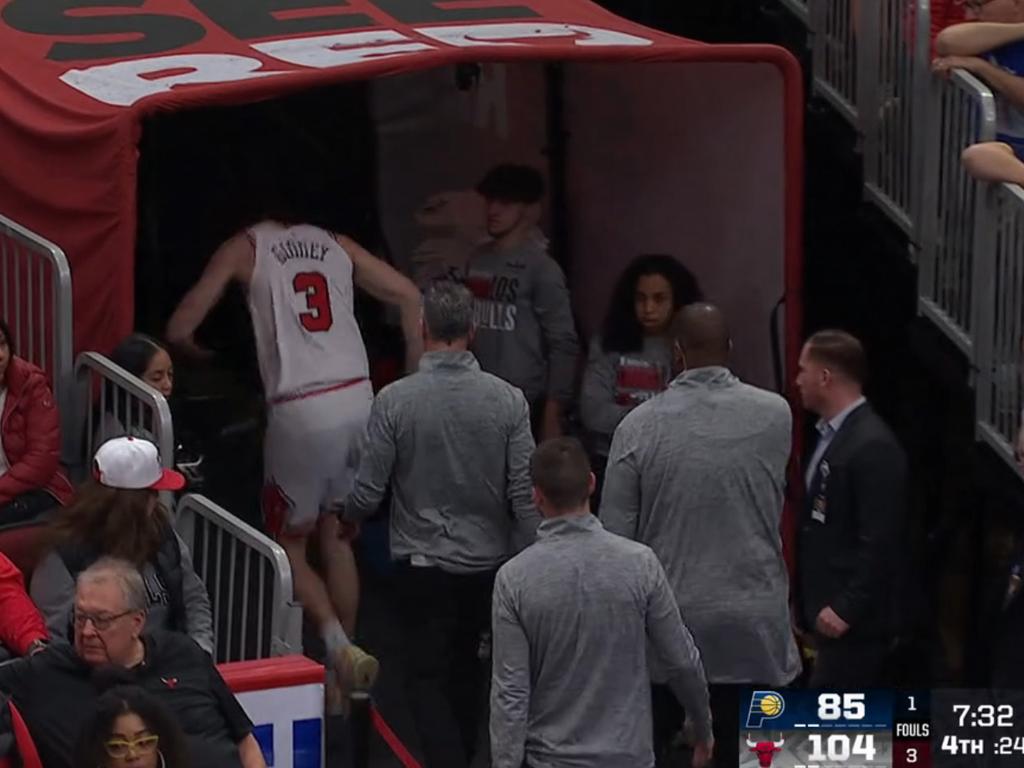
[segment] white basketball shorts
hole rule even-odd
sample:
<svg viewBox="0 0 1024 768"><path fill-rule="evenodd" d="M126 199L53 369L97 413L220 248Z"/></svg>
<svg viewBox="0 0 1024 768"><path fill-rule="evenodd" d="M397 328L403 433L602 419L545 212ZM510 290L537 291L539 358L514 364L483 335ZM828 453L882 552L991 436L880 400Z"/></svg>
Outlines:
<svg viewBox="0 0 1024 768"><path fill-rule="evenodd" d="M358 447L363 436L373 399L372 385L367 378L269 405L264 450L265 461L264 470L263 513L266 530L274 538L282 535L307 536L315 529L320 516L333 501L345 498L352 488L358 463Z"/></svg>

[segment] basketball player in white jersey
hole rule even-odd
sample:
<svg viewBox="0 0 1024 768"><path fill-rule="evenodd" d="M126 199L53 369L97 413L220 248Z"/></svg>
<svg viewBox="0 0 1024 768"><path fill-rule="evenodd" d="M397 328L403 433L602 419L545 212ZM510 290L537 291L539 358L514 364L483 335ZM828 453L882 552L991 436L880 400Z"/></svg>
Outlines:
<svg viewBox="0 0 1024 768"><path fill-rule="evenodd" d="M168 323L167 340L201 354L193 334L233 280L245 286L254 327L259 366L268 403L263 504L266 529L283 546L291 564L297 597L320 628L328 651L328 664L336 670L341 687L369 688L377 673L377 662L348 641L354 631L358 598L358 577L352 552L335 514L328 514L332 501L348 495L357 463L355 451L365 427L373 397L365 348L354 314L353 283L377 299L399 306L407 349L407 368L414 371L423 347L418 328L422 302L419 291L410 280L348 238L310 225L290 226L267 220L227 240L215 253L197 284L187 293ZM325 570L323 580L307 562L307 543L316 533Z"/></svg>

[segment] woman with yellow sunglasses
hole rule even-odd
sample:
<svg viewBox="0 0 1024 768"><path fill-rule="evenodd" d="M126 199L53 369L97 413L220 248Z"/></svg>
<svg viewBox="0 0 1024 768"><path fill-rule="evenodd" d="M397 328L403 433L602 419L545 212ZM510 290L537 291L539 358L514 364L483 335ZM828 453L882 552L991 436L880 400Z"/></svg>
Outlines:
<svg viewBox="0 0 1024 768"><path fill-rule="evenodd" d="M97 702L97 709L92 722L83 729L76 752L76 768L187 768L186 749L182 733L171 715L160 703L142 689L132 686L118 686L105 693Z"/></svg>

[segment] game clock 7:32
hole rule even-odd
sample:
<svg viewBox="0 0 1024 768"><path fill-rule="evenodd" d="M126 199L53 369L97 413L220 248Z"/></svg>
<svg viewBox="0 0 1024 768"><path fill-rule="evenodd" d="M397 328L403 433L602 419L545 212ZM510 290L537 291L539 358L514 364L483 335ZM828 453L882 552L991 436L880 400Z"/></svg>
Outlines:
<svg viewBox="0 0 1024 768"><path fill-rule="evenodd" d="M940 768L954 768L959 766L1024 765L1024 724L1019 722L1019 713L1024 711L1024 692L982 690L936 690L932 696L933 732L932 752L934 765Z"/></svg>

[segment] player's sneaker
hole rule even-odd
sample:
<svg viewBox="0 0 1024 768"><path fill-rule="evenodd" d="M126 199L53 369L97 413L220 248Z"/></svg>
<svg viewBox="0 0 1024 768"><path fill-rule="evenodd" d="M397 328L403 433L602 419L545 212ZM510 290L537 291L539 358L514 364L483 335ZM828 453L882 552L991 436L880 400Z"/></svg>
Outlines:
<svg viewBox="0 0 1024 768"><path fill-rule="evenodd" d="M370 691L379 673L379 661L352 643L339 650L328 654L328 670L325 693L325 708L328 715L347 715L349 710L349 698L353 693Z"/></svg>

